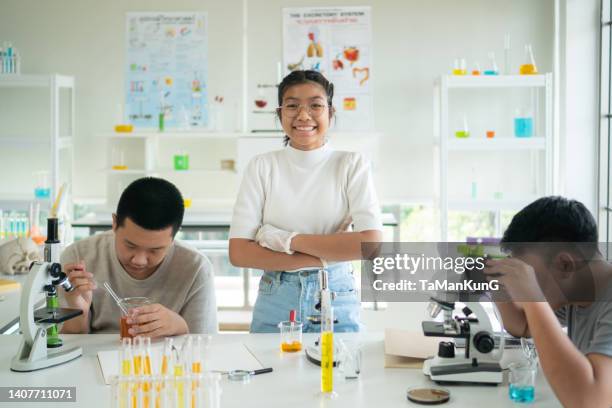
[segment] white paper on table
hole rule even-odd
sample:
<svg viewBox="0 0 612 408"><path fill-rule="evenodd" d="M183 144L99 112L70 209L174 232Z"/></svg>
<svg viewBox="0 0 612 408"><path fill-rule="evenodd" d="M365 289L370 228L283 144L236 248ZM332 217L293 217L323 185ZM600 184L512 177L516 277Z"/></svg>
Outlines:
<svg viewBox="0 0 612 408"><path fill-rule="evenodd" d="M204 371L229 371L238 369L251 371L263 368L261 364L244 343L231 343L229 344L214 344L210 346L208 360L209 368L203 367ZM97 355L102 375L106 384L110 386L110 381L111 377L119 374L119 350L110 350L106 351L99 351ZM151 361L153 374L159 374L161 363L161 357L163 350L163 343L159 343L151 346ZM181 341L174 345L180 350Z"/></svg>

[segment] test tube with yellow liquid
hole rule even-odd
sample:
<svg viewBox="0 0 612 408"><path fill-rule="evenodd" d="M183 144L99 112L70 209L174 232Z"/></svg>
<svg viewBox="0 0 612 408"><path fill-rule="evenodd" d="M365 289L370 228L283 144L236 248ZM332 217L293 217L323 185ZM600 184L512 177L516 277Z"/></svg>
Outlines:
<svg viewBox="0 0 612 408"><path fill-rule="evenodd" d="M123 338L119 355L120 373L119 377L125 379L132 375L132 364L133 360L132 355L132 346L130 338ZM118 406L121 408L127 408L130 406L128 394L129 394L129 382L121 381L118 387ZM131 405L135 405L135 401L132 401Z"/></svg>
<svg viewBox="0 0 612 408"><path fill-rule="evenodd" d="M185 395L184 384L180 377L183 377L185 374L185 366L184 355L176 349L174 349L172 366L173 368L172 373L174 376L175 398L176 406L181 407L185 407Z"/></svg>
<svg viewBox="0 0 612 408"><path fill-rule="evenodd" d="M159 374L164 378L169 375L169 368L172 362L173 338L165 338L163 350L161 358L161 362L159 370ZM162 380L155 384L156 392L156 397L155 408L160 408L164 406L162 403L161 396L164 390L165 381Z"/></svg>
<svg viewBox="0 0 612 408"><path fill-rule="evenodd" d="M151 350L151 341L148 337L146 338L142 338L141 342L143 350L143 360L142 373L144 380L142 384L143 402L143 408L150 408L151 404L152 383L151 379L152 375Z"/></svg>
<svg viewBox="0 0 612 408"><path fill-rule="evenodd" d="M144 374L145 352L145 346L143 337L138 337L133 340L133 372L134 376L139 377ZM138 396L141 389L139 381L134 381L132 385L132 408L138 408Z"/></svg>
<svg viewBox="0 0 612 408"><path fill-rule="evenodd" d="M203 344L201 336L194 336L191 346L191 374L202 374L202 352ZM197 402L197 389L199 386L199 382L195 375L192 380L191 387L191 392L190 396L191 404L191 408L196 408Z"/></svg>
<svg viewBox="0 0 612 408"><path fill-rule="evenodd" d="M331 303L331 294L328 285L328 278L327 271L323 269L319 271L321 302L321 338L320 342L321 354L321 391L323 395L334 398L335 394L333 388L333 327L333 309Z"/></svg>

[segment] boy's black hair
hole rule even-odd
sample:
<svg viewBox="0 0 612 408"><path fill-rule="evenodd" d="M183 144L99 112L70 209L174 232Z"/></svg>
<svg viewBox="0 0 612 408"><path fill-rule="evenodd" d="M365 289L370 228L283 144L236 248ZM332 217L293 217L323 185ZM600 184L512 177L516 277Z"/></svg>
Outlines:
<svg viewBox="0 0 612 408"><path fill-rule="evenodd" d="M521 243L595 243L586 247L597 249L598 233L596 221L590 212L581 202L558 196L547 196L539 199L530 204L517 213L512 219L502 238L501 244L503 249L518 250L523 249ZM520 243L514 246L513 243Z"/></svg>
<svg viewBox="0 0 612 408"><path fill-rule="evenodd" d="M182 224L184 213L184 202L181 194L175 185L164 179L150 177L146 177L133 181L123 192L119 200L116 215L117 226L122 226L126 218L130 218L133 222L144 229L157 231L172 227L172 235L174 236Z"/></svg>
<svg viewBox="0 0 612 408"><path fill-rule="evenodd" d="M296 70L287 75L281 82L278 87L278 108L277 112L280 118L281 111L280 111L285 93L290 87L307 83L316 83L323 87L327 96L327 102L330 109L330 116L332 113L332 107L334 91L334 85L323 76L320 72L312 70ZM286 135L284 139L284 144L288 145L289 139Z"/></svg>

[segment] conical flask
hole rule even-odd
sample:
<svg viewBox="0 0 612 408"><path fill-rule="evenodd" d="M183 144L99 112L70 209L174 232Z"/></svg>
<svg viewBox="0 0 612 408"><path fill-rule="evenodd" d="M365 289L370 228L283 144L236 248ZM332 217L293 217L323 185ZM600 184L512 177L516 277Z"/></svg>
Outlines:
<svg viewBox="0 0 612 408"><path fill-rule="evenodd" d="M538 73L537 66L534 58L531 44L527 44L525 47L525 55L524 60L520 67L520 75L533 75Z"/></svg>
<svg viewBox="0 0 612 408"><path fill-rule="evenodd" d="M491 52L489 54L488 52L489 65L484 72L484 75L499 75L499 69L496 61L495 54L496 53Z"/></svg>

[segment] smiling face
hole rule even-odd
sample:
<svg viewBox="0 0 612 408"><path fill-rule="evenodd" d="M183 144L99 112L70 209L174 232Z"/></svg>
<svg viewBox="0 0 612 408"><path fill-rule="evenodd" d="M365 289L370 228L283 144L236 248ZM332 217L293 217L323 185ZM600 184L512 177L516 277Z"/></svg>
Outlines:
<svg viewBox="0 0 612 408"><path fill-rule="evenodd" d="M113 215L113 229L115 233L115 248L118 260L123 267L130 276L136 279L144 279L152 275L164 259L167 252L173 242L173 232L171 226L161 230L147 230L134 223L129 217L125 219L123 225L117 225L116 220L116 215Z"/></svg>
<svg viewBox="0 0 612 408"><path fill-rule="evenodd" d="M290 140L290 145L294 148L301 150L311 150L319 148L324 144L326 135L329 128L331 116L333 112L330 109L326 92L322 86L313 82L308 82L291 86L284 92L282 106L280 109L280 117L282 126L286 134Z"/></svg>

